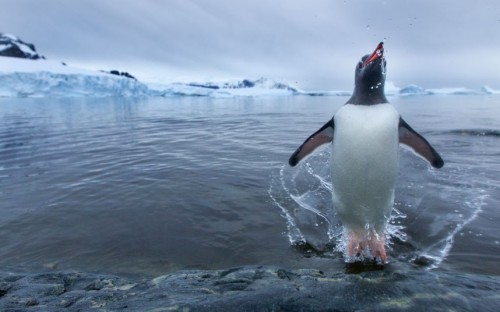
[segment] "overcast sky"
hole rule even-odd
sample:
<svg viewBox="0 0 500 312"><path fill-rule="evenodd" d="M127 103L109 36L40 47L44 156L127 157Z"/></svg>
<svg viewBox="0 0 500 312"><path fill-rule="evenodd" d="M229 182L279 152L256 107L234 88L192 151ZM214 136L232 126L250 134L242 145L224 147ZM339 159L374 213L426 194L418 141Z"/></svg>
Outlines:
<svg viewBox="0 0 500 312"><path fill-rule="evenodd" d="M0 0L0 32L10 33L36 45L37 51L47 58L90 69L116 69L127 71L143 80L186 81L197 81L268 77L292 83L304 89L350 90L353 86L354 67L361 56L372 52L378 42L384 40L388 67L388 79L398 86L414 83L426 87L465 87L476 88L486 84L500 90L500 0L463 1L459 0L390 0L384 1L364 0L256 0L250 1L228 0Z"/></svg>

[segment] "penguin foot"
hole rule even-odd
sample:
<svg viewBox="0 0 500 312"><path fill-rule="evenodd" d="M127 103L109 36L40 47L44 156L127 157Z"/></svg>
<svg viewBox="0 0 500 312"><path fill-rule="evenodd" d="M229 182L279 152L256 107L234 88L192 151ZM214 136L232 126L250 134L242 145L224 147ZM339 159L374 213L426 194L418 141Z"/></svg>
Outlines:
<svg viewBox="0 0 500 312"><path fill-rule="evenodd" d="M385 264L387 261L387 256L385 248L385 240L383 235L360 233L350 230L347 235L347 255L349 259L365 257L365 259L369 259L373 258L375 262L380 262L376 259L380 259L381 264Z"/></svg>
<svg viewBox="0 0 500 312"><path fill-rule="evenodd" d="M380 237L370 239L369 242L369 247L371 255L376 259L378 258L381 260L382 264L386 263L387 259L387 257L385 247L385 241L383 237L383 235L381 239Z"/></svg>

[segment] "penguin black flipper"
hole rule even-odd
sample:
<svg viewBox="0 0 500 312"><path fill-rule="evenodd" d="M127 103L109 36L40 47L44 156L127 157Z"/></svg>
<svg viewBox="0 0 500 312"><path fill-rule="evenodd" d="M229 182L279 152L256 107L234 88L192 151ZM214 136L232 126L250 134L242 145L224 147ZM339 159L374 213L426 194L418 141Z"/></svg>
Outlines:
<svg viewBox="0 0 500 312"><path fill-rule="evenodd" d="M323 144L328 143L333 141L334 129L334 123L333 118L330 120L317 131L307 138L301 146L293 153L289 159L289 165L293 167L297 165L301 160L312 152L318 147Z"/></svg>
<svg viewBox="0 0 500 312"><path fill-rule="evenodd" d="M439 168L443 167L444 163L443 159L424 137L411 128L411 126L407 123L400 117L399 124L399 142L411 148L414 152L422 157L430 163L434 168Z"/></svg>

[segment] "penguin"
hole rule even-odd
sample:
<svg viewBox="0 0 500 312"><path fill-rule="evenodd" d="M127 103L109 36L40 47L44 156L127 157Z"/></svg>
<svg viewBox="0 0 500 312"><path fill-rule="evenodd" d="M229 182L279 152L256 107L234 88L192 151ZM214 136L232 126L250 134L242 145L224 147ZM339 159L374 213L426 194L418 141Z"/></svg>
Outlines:
<svg viewBox="0 0 500 312"><path fill-rule="evenodd" d="M365 259L372 259L384 265L388 260L385 248L385 228L393 209L394 201L395 185L398 173L399 153L399 145L401 144L409 148L435 168L443 168L444 160L425 138L413 129L387 100L384 91L386 72L386 62L382 41L371 54L363 56L355 67L355 86L352 96L334 115L330 120L305 140L289 159L289 165L293 167L322 144L331 144L332 148L330 164L333 190L332 192L333 204L342 223L346 239L345 262L352 262L358 257Z"/></svg>

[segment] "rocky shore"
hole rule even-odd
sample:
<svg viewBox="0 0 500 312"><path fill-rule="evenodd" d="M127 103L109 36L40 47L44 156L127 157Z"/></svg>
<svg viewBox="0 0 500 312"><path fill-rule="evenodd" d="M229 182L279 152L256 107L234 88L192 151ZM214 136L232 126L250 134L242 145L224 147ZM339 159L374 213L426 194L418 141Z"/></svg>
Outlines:
<svg viewBox="0 0 500 312"><path fill-rule="evenodd" d="M477 275L422 271L403 274L386 270L351 274L337 272L327 273L316 270L288 270L276 267L250 266L214 271L182 271L148 280L139 281L122 277L73 272L60 272L33 274L0 273L0 311L326 311L497 311L500 306L500 278Z"/></svg>

